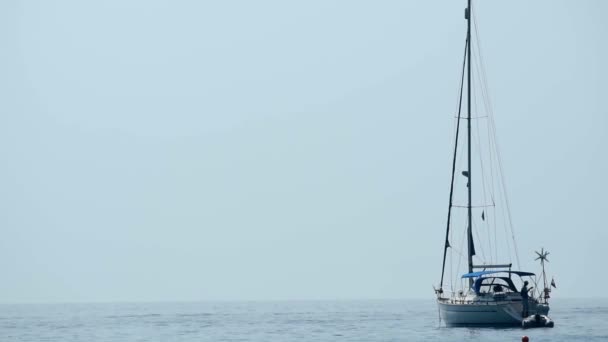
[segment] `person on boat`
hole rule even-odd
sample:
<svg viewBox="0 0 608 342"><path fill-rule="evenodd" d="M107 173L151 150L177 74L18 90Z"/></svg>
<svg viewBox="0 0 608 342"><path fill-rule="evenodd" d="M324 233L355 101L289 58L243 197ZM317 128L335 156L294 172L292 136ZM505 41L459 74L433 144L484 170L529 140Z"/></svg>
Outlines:
<svg viewBox="0 0 608 342"><path fill-rule="evenodd" d="M522 315L523 317L527 317L529 315L528 310L529 310L528 305L528 300L529 296L528 292L534 287L532 287L528 289L527 284L528 286L528 281L524 281L524 284L520 292L522 297L523 310Z"/></svg>

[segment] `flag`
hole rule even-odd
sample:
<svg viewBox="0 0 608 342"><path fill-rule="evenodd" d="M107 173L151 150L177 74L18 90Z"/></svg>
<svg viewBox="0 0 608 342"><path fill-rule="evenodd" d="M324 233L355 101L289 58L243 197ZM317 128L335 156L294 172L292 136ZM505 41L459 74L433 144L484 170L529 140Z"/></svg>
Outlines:
<svg viewBox="0 0 608 342"><path fill-rule="evenodd" d="M551 286L555 288L556 288L555 282L553 278L552 277Z"/></svg>

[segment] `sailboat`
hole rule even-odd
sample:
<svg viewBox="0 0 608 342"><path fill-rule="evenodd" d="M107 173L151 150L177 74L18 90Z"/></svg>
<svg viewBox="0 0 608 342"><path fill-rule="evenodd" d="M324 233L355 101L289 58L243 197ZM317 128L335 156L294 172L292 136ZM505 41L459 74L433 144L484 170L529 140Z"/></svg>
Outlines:
<svg viewBox="0 0 608 342"><path fill-rule="evenodd" d="M435 290L441 320L448 326L490 326L521 325L523 320L532 315L548 315L549 309L546 280L544 292L540 289L532 290L537 281L534 272L516 270L512 261L500 262L497 249L499 241L513 239L512 249L516 245L509 213L505 214L504 206L502 212L511 227L511 235L506 228L504 237L499 238L497 231L490 230L488 221L496 221L498 201L493 186L478 186L479 203L473 204L473 188L491 178L501 179L499 189L503 189L507 212L509 211L503 179L488 171L489 166L481 163L479 168L472 169L472 145L476 144L476 152L499 150L496 143L482 144L486 139L472 140L472 121L476 120L477 129L481 120L488 122L488 137L492 138L495 133L493 120L489 114L485 117L477 113L472 118L472 108L477 104L472 102L472 92L474 88L472 80L472 11L471 0L468 0L465 16L467 23L467 30L460 88L449 198L449 205L440 285ZM452 274L452 282L446 281L446 259L449 253L453 262L454 254L459 254L461 259L466 258L467 269L456 275ZM461 214L465 220L463 232L461 253L454 253L458 240L454 235L454 211L459 208L466 209L466 214ZM466 165L458 171L457 162L465 152L458 149L461 122L466 122ZM455 204L456 193L460 190L466 193L466 205ZM466 98L467 110L466 117L461 117L466 74ZM485 80L485 70L475 74L482 84ZM502 171L498 152L491 154L491 161L499 160L501 177ZM479 239L479 233L491 241L484 245ZM476 244L478 249L485 248L485 257L476 253ZM482 86L481 96L487 95L487 89ZM479 60L481 55L480 50L475 50ZM465 184L458 184L460 179L464 179ZM490 220L489 215L495 215L494 220ZM518 265L520 259L515 252ZM536 290L540 295L535 295Z"/></svg>

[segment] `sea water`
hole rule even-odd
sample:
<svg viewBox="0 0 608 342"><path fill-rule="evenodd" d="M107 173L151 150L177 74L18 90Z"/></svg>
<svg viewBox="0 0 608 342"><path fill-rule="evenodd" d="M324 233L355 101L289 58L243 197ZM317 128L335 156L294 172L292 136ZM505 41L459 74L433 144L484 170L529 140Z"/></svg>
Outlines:
<svg viewBox="0 0 608 342"><path fill-rule="evenodd" d="M62 304L0 304L0 341L62 341L100 341L109 342L130 341L387 341L520 341L523 335L529 336L531 341L608 341L608 300L557 299L552 301L550 316L555 322L555 328L541 328L524 330L520 328L445 328L439 320L437 307L433 299L425 300L371 300L349 301L201 302L167 303Z"/></svg>

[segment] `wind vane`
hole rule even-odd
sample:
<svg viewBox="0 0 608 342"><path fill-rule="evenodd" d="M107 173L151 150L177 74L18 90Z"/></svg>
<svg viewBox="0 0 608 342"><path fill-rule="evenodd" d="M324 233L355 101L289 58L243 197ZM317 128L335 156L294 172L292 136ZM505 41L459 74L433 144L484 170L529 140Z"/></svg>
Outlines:
<svg viewBox="0 0 608 342"><path fill-rule="evenodd" d="M542 247L540 252L536 251L534 252L539 256L534 260L540 260L540 261L542 268L542 272L544 287L544 296L545 300L549 297L550 289L547 285L547 283L545 271L545 261L549 262L548 258L546 257L550 254L549 252L544 250ZM553 286L553 281L552 284Z"/></svg>
<svg viewBox="0 0 608 342"><path fill-rule="evenodd" d="M545 261L549 262L548 258L546 257L550 254L548 251L544 251L544 248L541 248L541 252L535 251L535 253L539 256L534 260L539 260L540 258L541 264L544 268L544 263Z"/></svg>

